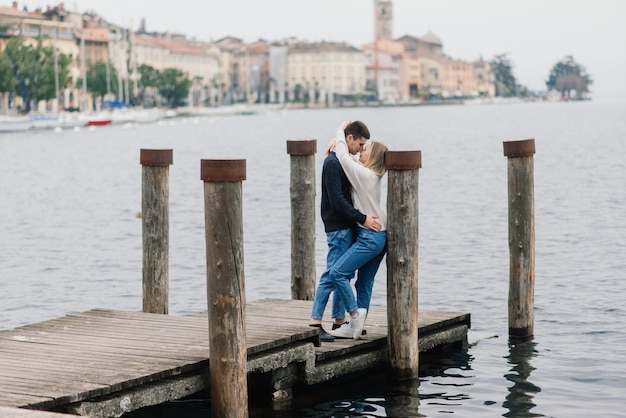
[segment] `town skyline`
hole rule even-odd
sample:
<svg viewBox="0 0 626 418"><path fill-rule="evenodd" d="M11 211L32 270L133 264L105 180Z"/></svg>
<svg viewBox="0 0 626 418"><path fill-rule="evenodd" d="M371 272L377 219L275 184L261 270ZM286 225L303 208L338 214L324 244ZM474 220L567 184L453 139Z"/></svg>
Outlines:
<svg viewBox="0 0 626 418"><path fill-rule="evenodd" d="M491 0L477 0L471 3L458 0L444 0L428 3L411 0L393 0L394 15L393 38L405 35L421 36L431 31L442 39L445 55L468 62L480 59L491 60L495 55L507 54L513 65L513 72L519 83L534 91L545 90L545 84L552 66L570 54L585 68L594 81L591 90L594 97L626 97L626 25L622 25L626 12L626 2L618 0L601 0L549 1L502 2ZM291 37L313 42L322 40L347 43L359 48L374 40L374 0L303 0L296 2L285 0L268 0L264 2L245 2L241 0L203 3L200 10L194 1L180 0L176 3L178 11L172 14L171 7L158 6L142 0L123 2L119 0L78 0L64 3L66 8L80 12L93 11L112 23L137 29L144 18L147 32L176 32L198 40L214 41L229 35L250 42L262 39L273 41ZM31 11L38 7L45 9L39 0L18 1L19 8L26 6ZM268 16L268 24L264 23L260 16ZM219 14L211 12L212 8L219 8Z"/></svg>

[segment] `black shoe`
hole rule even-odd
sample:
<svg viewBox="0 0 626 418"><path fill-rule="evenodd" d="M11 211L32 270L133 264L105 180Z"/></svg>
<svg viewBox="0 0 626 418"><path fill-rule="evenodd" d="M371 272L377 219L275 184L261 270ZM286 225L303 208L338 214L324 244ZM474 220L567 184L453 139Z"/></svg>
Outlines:
<svg viewBox="0 0 626 418"><path fill-rule="evenodd" d="M320 338L321 342L333 342L335 341L335 337L327 333L320 324L309 324L309 326L314 327L320 328Z"/></svg>
<svg viewBox="0 0 626 418"><path fill-rule="evenodd" d="M335 341L335 337L331 335L322 328L321 327L320 336L320 340L323 342L333 342Z"/></svg>
<svg viewBox="0 0 626 418"><path fill-rule="evenodd" d="M341 325L334 323L333 322L332 329L333 330L334 330L340 327ZM361 335L367 335L367 330L365 329L363 329ZM346 322L346 323L350 323L348 322L350 321Z"/></svg>

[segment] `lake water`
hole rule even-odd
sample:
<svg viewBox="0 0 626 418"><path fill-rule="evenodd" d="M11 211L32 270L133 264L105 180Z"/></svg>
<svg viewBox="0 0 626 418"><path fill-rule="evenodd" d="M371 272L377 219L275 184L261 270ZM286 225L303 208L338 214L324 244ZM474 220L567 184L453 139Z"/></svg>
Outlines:
<svg viewBox="0 0 626 418"><path fill-rule="evenodd" d="M0 330L100 307L139 311L142 303L141 177L140 148L173 148L174 163L170 168L170 315L206 310L203 185L200 176L200 159L242 158L247 160L247 179L243 183L244 250L246 299L290 298L290 220L288 139L317 138L317 199L324 148L343 119L366 121L374 137L394 150L422 150L422 167L419 174L419 304L421 308L471 312L473 325L468 337L477 344L425 363L417 386L400 386L380 376L301 399L282 411L260 411L258 416L303 417L439 417L453 415L463 417L623 417L626 409L626 208L626 101L595 101L586 102L275 111L256 115L176 120L134 127L116 126L60 132L44 131L0 135ZM535 338L528 343L510 344L507 335L508 259L507 159L503 154L503 141L534 138L537 150L534 159L536 245ZM208 405L190 401L142 411L143 416L207 416ZM322 223L317 211L316 269L323 271L326 249ZM372 304L386 304L384 262L377 277ZM293 318L307 324L309 318Z"/></svg>

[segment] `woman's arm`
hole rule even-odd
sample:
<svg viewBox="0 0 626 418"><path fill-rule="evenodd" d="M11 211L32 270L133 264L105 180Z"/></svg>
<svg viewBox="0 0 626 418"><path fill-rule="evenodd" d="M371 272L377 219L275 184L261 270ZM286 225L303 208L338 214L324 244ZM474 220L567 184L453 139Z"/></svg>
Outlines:
<svg viewBox="0 0 626 418"><path fill-rule="evenodd" d="M344 122L337 131L335 141L335 151L342 168L353 188L357 190L367 187L368 179L378 176L374 172L360 163L358 156L350 154L346 141L344 131L347 122ZM381 230L382 226L377 220L378 214L367 214L365 222L360 223L367 228L377 231Z"/></svg>
<svg viewBox="0 0 626 418"><path fill-rule="evenodd" d="M356 188L362 185L363 177L364 176L376 175L371 170L363 166L359 161L357 155L350 154L345 138L343 129L338 129L335 140L335 152L348 179L354 188Z"/></svg>

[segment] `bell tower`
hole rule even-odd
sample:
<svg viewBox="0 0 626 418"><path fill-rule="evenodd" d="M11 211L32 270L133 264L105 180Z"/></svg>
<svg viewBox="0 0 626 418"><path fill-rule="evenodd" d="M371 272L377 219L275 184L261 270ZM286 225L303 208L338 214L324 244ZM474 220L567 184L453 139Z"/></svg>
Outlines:
<svg viewBox="0 0 626 418"><path fill-rule="evenodd" d="M383 39L390 40L393 38L393 9L391 0L374 0L375 10L375 40Z"/></svg>

